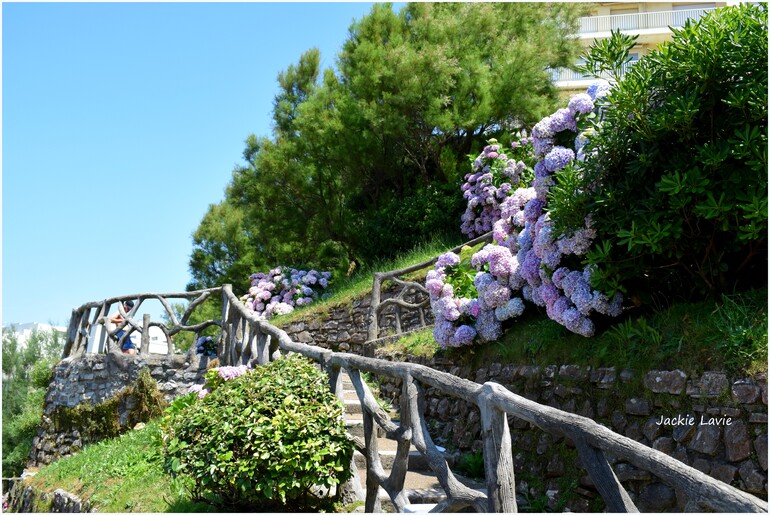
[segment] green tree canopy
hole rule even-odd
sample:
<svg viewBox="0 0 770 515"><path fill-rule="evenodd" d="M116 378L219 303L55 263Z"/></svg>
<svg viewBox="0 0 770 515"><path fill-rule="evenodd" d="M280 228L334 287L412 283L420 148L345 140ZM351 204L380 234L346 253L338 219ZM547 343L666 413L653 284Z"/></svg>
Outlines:
<svg viewBox="0 0 770 515"><path fill-rule="evenodd" d="M246 164L235 169L224 200L209 211L195 235L193 255L190 264L195 286L210 286L227 281L243 285L250 272L281 264L347 271L351 262L365 263L390 256L440 232L460 238L458 227L463 205L458 189L467 168L467 156L479 150L491 136L506 140L527 129L554 108L558 97L547 69L572 64L580 47L572 37L582 6L574 4L495 3L453 4L415 3L395 12L390 4L376 4L368 15L353 23L335 68L321 71L319 50L310 49L278 76L279 89L273 104L273 133L271 137L248 136L244 153ZM226 223L218 215L227 214Z"/></svg>

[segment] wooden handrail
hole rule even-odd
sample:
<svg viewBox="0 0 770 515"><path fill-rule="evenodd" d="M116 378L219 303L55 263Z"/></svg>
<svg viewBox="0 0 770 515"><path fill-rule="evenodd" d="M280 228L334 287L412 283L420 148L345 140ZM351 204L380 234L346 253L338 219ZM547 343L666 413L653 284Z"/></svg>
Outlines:
<svg viewBox="0 0 770 515"><path fill-rule="evenodd" d="M373 274L372 297L370 308L367 341L373 341L380 337L379 317L385 308L390 305L395 306L396 326L396 334L402 334L401 319L401 308L416 310L420 316L421 326L427 326L423 310L429 306L428 292L422 284L412 281L405 281L400 278L406 275L431 267L437 262L438 256L428 260L397 270L385 272L377 272ZM481 243L489 243L493 240L492 231L473 239L447 251L460 252L463 247L468 246L472 247ZM400 292L393 298L382 300L382 289L385 281L392 281L401 287ZM407 302L404 298L411 289L423 294L425 300L417 303Z"/></svg>
<svg viewBox="0 0 770 515"><path fill-rule="evenodd" d="M512 452L507 416L513 416L532 423L547 432L567 437L574 442L591 478L611 511L637 511L606 459L606 454L613 454L655 475L668 484L685 492L690 500L689 509L706 508L722 512L767 512L767 502L713 478L662 453L612 431L588 418L536 403L518 395L493 382L480 384L418 364L392 362L346 353L340 353L292 341L287 333L248 311L233 293L229 284L222 287L224 344L219 359L224 364L265 364L280 357L281 353L296 352L319 362L329 375L331 390L340 397L339 375L341 368L348 371L364 412L364 442L357 442L367 461L366 512L381 511L377 494L380 486L386 491L397 509L402 512L408 502L404 489L409 442L425 457L448 497L437 506L436 511L453 511L470 506L478 511L511 512L517 511ZM432 440L423 414L426 386L436 388L444 393L476 405L480 410L483 427L486 495L465 487L456 477ZM377 404L360 375L360 371L402 380L401 427L389 422L387 415ZM390 475L386 476L376 451L376 423L400 443Z"/></svg>
<svg viewBox="0 0 770 515"><path fill-rule="evenodd" d="M188 321L192 312L214 293L221 293L222 287L211 288L186 292L166 293L142 293L112 297L102 300L85 303L72 311L62 358L81 355L86 352L89 336L94 325L104 323L111 305L117 303L119 312L125 319L110 332L111 337L121 330L126 332L116 344L119 348L132 333L137 332L142 335L142 343L146 340L145 332L151 327L160 327L167 339L168 344L167 355L173 354L173 344L171 338L182 331L197 333L212 325L221 326L221 320L209 320L198 324L188 325ZM154 298L160 302L174 327L170 329L163 321L136 320L135 316L143 302ZM181 320L178 320L168 299L194 299L187 308ZM122 303L129 300L135 301L133 308L126 314ZM110 352L112 343L109 339L104 352ZM149 347L142 346L143 352L147 352Z"/></svg>

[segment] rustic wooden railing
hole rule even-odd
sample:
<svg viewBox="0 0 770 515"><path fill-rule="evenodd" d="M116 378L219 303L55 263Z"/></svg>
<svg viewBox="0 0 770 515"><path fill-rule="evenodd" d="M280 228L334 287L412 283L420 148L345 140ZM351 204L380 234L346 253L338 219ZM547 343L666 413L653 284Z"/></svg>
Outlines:
<svg viewBox="0 0 770 515"><path fill-rule="evenodd" d="M182 331L195 333L196 338L206 328L214 325L221 326L221 320L208 320L199 324L187 325L192 312L213 295L221 295L222 287L179 293L146 293L114 297L84 304L72 311L63 354L63 358L85 354L90 339L96 334L94 330L98 325L104 325L103 330L108 334L103 352L110 352L115 344L119 350L124 341L134 333L141 335L140 352L148 352L150 327L159 327L163 332L167 341L167 356L174 353L172 337ZM149 314L144 314L141 321L135 318L143 302L152 299L158 299L166 312L171 327L162 321L152 321ZM171 305L170 299L193 299L179 320ZM108 332L107 328L110 314L118 310L125 320ZM123 303L129 300L133 301L135 306L128 312L124 312ZM115 341L116 334L122 330L126 331L119 341Z"/></svg>
<svg viewBox="0 0 770 515"><path fill-rule="evenodd" d="M713 510L719 512L767 512L768 504L758 498L717 480L662 453L614 432L590 419L536 403L518 395L493 382L479 384L417 364L397 363L323 349L292 341L286 332L255 316L237 298L228 284L222 287L223 303L223 336L220 340L219 357L223 365L263 364L281 357L282 353L295 352L317 361L329 376L331 390L342 400L341 369L347 370L363 408L365 439L355 439L356 445L366 458L366 512L381 512L378 491L381 486L388 494L397 510L402 513L409 502L404 488L410 443L425 457L447 495L432 511L457 511L469 506L480 512L516 512L515 477L508 416L520 418L552 434L566 437L574 443L587 470L610 512L638 512L606 458L611 455L650 472L669 485L682 491L689 500L687 511ZM459 481L432 440L424 416L425 388L437 388L444 393L476 405L480 410L483 429L486 494L469 488ZM399 426L395 424L379 405L361 375L362 371L401 380L402 389ZM378 456L376 423L388 437L398 442L396 458L389 475L385 471Z"/></svg>
<svg viewBox="0 0 770 515"><path fill-rule="evenodd" d="M429 294L423 285L415 281L404 280L404 276L432 267L437 262L438 256L431 259L402 269L385 272L377 272L373 274L372 296L369 319L368 334L367 340L372 341L384 336L384 327L380 322L382 317L390 314L394 316L394 334L399 335L404 333L402 322L405 312L416 311L419 317L419 325L412 328L414 329L430 325L426 320L425 312L430 310L430 303ZM465 246L474 246L483 242L488 243L492 241L492 233L490 232L449 250L453 252L458 252ZM394 296L383 300L384 285L389 281L396 283L396 292ZM418 298L411 302L407 299L411 295Z"/></svg>

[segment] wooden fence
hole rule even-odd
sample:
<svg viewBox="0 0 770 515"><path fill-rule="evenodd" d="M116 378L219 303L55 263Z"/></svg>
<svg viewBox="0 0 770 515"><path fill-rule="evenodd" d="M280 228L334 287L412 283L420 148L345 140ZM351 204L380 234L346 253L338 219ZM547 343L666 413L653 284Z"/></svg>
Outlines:
<svg viewBox="0 0 770 515"><path fill-rule="evenodd" d="M136 301L132 310L124 314L125 321L112 331L141 332L144 341L152 324L161 327L169 340L168 353L173 353L172 336L182 331L199 332L213 325L221 327L217 352L221 365L265 364L293 351L317 361L328 375L331 390L342 400L342 369L348 372L362 406L365 438L354 438L356 446L366 457L366 512L382 511L378 495L380 486L386 491L398 511L403 512L409 503L405 486L410 444L414 446L427 460L447 496L433 511L456 511L469 507L481 512L516 512L515 479L509 417L522 419L549 433L570 439L575 445L583 463L610 512L638 512L608 461L610 455L651 473L670 486L684 493L688 497L687 511L748 512L768 512L767 502L715 479L667 455L614 432L590 419L533 402L493 382L480 384L417 364L392 362L346 353L340 353L292 341L286 332L257 317L234 294L229 284L218 288L175 294L145 294L117 297L86 304L73 311L63 357L80 355L85 352L91 328L96 324L104 323L111 305L128 300ZM436 388L444 393L477 406L481 414L486 493L471 489L460 482L432 440L424 415L426 388ZM397 426L379 405L360 372L401 380L400 422ZM191 312L216 293L222 294L222 318L187 326ZM158 299L167 311L171 327L144 319L141 327L133 317L143 301L151 298ZM390 472L386 472L379 458L376 426L381 427L387 437L398 442L396 456ZM169 302L171 298L193 299L181 319L177 319ZM381 276L393 277L418 270L417 266ZM378 300L372 307L372 318L377 319L377 306L385 303ZM421 264L423 269L434 261Z"/></svg>
<svg viewBox="0 0 770 515"><path fill-rule="evenodd" d="M366 512L381 512L378 497L379 486L387 492L397 510L402 513L409 502L404 488L410 443L425 457L447 495L433 511L457 511L469 506L480 512L516 512L515 475L508 417L517 417L533 424L545 431L572 440L592 480L611 512L638 512L607 460L607 455L613 455L655 475L670 486L683 492L689 500L687 511L713 510L719 512L767 512L767 502L715 479L667 455L614 432L590 419L536 403L518 395L493 382L479 384L417 364L391 362L345 353L338 353L292 341L286 332L256 317L235 297L230 286L225 284L222 288L223 302L223 321L219 352L220 361L226 365L263 364L279 358L284 353L295 352L317 361L328 374L332 391L342 400L341 370L345 368L352 381L364 412L364 440L356 439L356 445L366 458ZM425 388L437 388L444 393L476 405L480 410L483 429L486 494L468 488L459 481L432 440L424 416ZM399 425L394 424L379 405L361 375L361 371L401 380L402 389ZM388 437L398 442L396 458L388 475L379 459L376 426L380 426Z"/></svg>
<svg viewBox="0 0 770 515"><path fill-rule="evenodd" d="M394 317L394 333L398 335L403 334L402 319L405 311L417 311L421 328L431 324L426 323L425 312L430 310L430 303L429 294L423 284L413 281L406 280L405 276L431 267L438 261L438 256L429 260L398 270L386 272L377 272L373 274L372 296L367 339L370 342L384 336L382 324L380 322L381 317L391 313ZM458 254L464 246L474 246L480 243L488 243L492 241L492 233L490 232L450 250ZM396 284L396 293L390 298L382 299L385 285L389 281ZM418 297L415 301L409 302L408 298L410 294Z"/></svg>
<svg viewBox="0 0 770 515"><path fill-rule="evenodd" d="M72 311L62 358L83 355L89 347L89 340L99 337L100 333L106 336L103 347L98 350L102 352L110 352L115 344L119 350L124 341L134 333L138 333L141 337L140 352L148 352L150 327L159 327L165 335L167 342L167 355L171 356L174 352L172 337L182 331L194 333L196 338L206 328L214 325L221 326L221 320L211 320L188 326L190 315L211 296L221 294L222 287L208 289L178 293L147 293L114 297L84 304ZM149 299L156 299L162 304L170 324L160 321L152 321L147 313L143 315L141 322L135 318L143 302ZM170 299L192 299L182 317L178 318L171 305ZM110 313L118 310L125 320L113 328L108 330ZM123 303L130 300L134 302L133 308L127 312L123 309ZM126 331L117 342L116 335L121 330ZM92 349L95 342L90 341Z"/></svg>

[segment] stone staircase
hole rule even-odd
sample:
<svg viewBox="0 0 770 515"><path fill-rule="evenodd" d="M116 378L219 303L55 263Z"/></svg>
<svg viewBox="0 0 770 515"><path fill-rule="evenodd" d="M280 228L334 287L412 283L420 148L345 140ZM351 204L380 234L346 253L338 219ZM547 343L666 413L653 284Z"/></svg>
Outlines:
<svg viewBox="0 0 770 515"><path fill-rule="evenodd" d="M427 513L439 502L446 498L446 494L429 466L426 458L412 445L410 451L405 486L410 504L406 509L406 513ZM364 438L364 434L362 408L351 381L347 373L343 370L342 375L344 399L346 413L345 418L348 431L351 435ZM378 450L383 467L388 475L395 459L397 445L396 441L384 437L384 432L375 424L378 434ZM359 451L355 451L354 458L359 475L359 479L362 486L366 485L366 458ZM379 497L383 511L390 512L396 511L388 495L384 489L380 488ZM457 477L465 483L481 491L485 491L485 485L466 480ZM446 456L449 466L453 464L452 456Z"/></svg>

